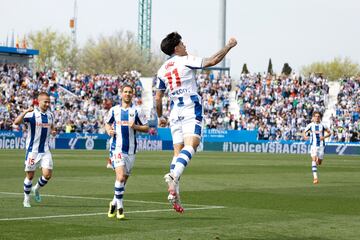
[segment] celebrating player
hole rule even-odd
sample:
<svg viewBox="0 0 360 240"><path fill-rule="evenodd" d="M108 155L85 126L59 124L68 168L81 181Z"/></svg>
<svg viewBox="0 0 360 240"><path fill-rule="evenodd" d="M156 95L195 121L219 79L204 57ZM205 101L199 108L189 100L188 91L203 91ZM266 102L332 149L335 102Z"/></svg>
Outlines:
<svg viewBox="0 0 360 240"><path fill-rule="evenodd" d="M321 123L321 116L320 112L314 112L312 122L308 124L303 133L303 136L305 140L309 140L308 133L310 133L311 154L312 162L313 181L314 185L319 183L317 172L317 165L321 165L323 158L324 154L325 142L325 138L327 138L331 136L331 131L325 125ZM327 133L325 136L325 132Z"/></svg>
<svg viewBox="0 0 360 240"><path fill-rule="evenodd" d="M127 180L129 177L135 161L136 145L136 131L144 132L148 132L149 128L147 124L147 120L141 109L132 106L132 100L134 92L133 88L129 85L124 85L121 92L122 100L121 105L114 106L110 110L106 122L105 128L108 135L111 136L110 145L110 153L112 165L115 171L116 175L113 200L110 202L109 206L108 217L117 217L117 219L125 219L123 204L123 197Z"/></svg>
<svg viewBox="0 0 360 240"><path fill-rule="evenodd" d="M49 146L50 133L53 135L57 134L54 128L54 116L48 109L50 105L50 98L48 94L43 92L38 95L38 100L39 106L34 109L31 107L26 110L17 117L14 122L15 125L19 125L24 122L27 126L28 131L26 143L25 171L26 175L24 181L24 197L23 206L27 208L31 207L30 200L30 193L32 190L36 202L41 202L41 197L39 193L40 188L44 187L48 182L52 176L53 162ZM32 180L35 174L36 166L42 167L42 174L34 188L32 186Z"/></svg>
<svg viewBox="0 0 360 240"><path fill-rule="evenodd" d="M172 32L165 37L161 43L161 50L170 57L161 67L158 71L157 76L156 108L159 120L159 125L163 127L166 126L168 120L162 114L162 100L165 90L168 90L171 102L171 110L169 118L174 150L173 158L170 167L170 172L164 176L165 180L168 184L168 199L176 211L181 213L184 210L180 203L179 184L179 180L185 168L189 163L199 144L201 138L203 114L201 97L198 95L195 74L195 69L210 67L219 63L231 49L236 46L237 42L235 38L231 38L226 46L209 58L203 58L187 55L186 47L182 41L182 37L176 32Z"/></svg>

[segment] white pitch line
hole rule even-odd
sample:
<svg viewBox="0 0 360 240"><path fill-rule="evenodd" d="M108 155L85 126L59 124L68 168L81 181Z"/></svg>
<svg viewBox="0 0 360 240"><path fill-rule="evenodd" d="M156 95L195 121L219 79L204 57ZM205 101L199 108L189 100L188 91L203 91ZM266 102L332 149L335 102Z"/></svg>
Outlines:
<svg viewBox="0 0 360 240"><path fill-rule="evenodd" d="M4 218L0 219L0 221L11 221L30 220L38 220L45 219L62 218L75 217L94 216L100 215L104 215L108 214L103 212L101 213L96 213L78 214L60 215L46 216L32 217L12 218ZM172 209L155 209L153 210L141 210L125 212L127 213L125 214L141 213L145 213L162 212L166 212L175 211ZM191 208L185 208L185 211L200 210L219 209L224 208L226 207L220 206L209 206L211 207Z"/></svg>
<svg viewBox="0 0 360 240"><path fill-rule="evenodd" d="M89 197L75 196L61 195L43 194L40 196L52 197L61 198L76 199L80 199L99 200L105 200L109 201L112 199L107 198ZM154 204L169 205L169 203L161 202L150 201L134 200L126 200L126 199L123 201L128 202L143 203L150 204ZM202 205L197 204L186 204L184 205L199 207L224 207L222 206ZM0 194L11 195L23 195L23 193L4 192L0 192Z"/></svg>

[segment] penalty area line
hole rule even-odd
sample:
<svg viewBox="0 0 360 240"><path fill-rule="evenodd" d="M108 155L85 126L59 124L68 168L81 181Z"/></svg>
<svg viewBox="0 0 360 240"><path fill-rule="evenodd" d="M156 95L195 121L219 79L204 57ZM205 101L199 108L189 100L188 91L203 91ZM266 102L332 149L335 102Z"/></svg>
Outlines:
<svg viewBox="0 0 360 240"><path fill-rule="evenodd" d="M8 218L0 218L0 221L11 221L32 220L39 220L46 219L63 218L82 217L91 216L106 215L107 213L102 212L100 213L92 213L78 214L58 215L47 216L29 217ZM167 212L174 211L173 209L172 209L156 209L152 210L139 210L126 212L126 214L145 213ZM213 209L217 209L226 208L222 206L210 206L208 207L189 208L185 208L185 211L208 210Z"/></svg>

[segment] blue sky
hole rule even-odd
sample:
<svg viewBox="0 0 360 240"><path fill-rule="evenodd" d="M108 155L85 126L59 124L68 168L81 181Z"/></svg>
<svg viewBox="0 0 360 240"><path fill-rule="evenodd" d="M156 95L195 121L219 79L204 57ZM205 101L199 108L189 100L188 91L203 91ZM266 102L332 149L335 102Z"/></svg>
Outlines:
<svg viewBox="0 0 360 240"><path fill-rule="evenodd" d="M266 71L269 58L271 57L275 71L281 71L284 62L288 62L293 69L298 70L303 66L318 61L329 61L336 57L348 57L360 64L360 2L356 0L233 0L227 0L227 38L234 35L238 40L238 45L228 56L232 71L232 75L237 76L246 62L250 71ZM219 0L152 0L153 5L152 20L152 47L155 51L159 51L159 43L166 34L172 31L178 31L182 36L189 53L204 57L210 56L219 49L219 39L218 35L219 27ZM1 6L2 12L0 16L0 42L5 42L7 37L14 30L16 35L22 36L32 31L39 31L48 27L62 33L70 33L69 21L73 14L74 0L17 0L7 1L1 0ZM89 37L96 37L100 35L110 35L118 31L129 31L137 33L138 9L138 0L77 0L78 8L78 41L80 45L85 43Z"/></svg>

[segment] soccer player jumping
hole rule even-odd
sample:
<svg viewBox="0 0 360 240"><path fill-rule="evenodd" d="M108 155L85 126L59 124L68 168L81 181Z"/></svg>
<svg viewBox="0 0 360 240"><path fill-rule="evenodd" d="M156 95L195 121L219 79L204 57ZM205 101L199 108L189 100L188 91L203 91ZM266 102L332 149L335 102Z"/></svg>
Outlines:
<svg viewBox="0 0 360 240"><path fill-rule="evenodd" d="M182 37L176 32L172 32L165 37L161 43L161 50L170 57L161 67L158 71L157 76L157 90L155 98L156 104L156 109L159 120L160 127L165 127L169 121L162 114L162 99L166 90L168 90L171 103L171 110L169 120L173 142L174 152L172 161L170 167L170 172L163 177L168 184L168 199L176 211L182 213L184 210L180 203L179 182L181 176L185 168L189 163L197 148L201 140L203 115L202 102L201 98L197 92L196 75L196 69L199 69L213 66L221 62L230 49L236 46L237 42L235 38L231 38L223 48L212 56L208 58L195 57L187 54L186 47L182 41Z"/></svg>
<svg viewBox="0 0 360 240"><path fill-rule="evenodd" d="M319 183L317 172L317 165L321 165L323 158L324 154L325 142L325 138L327 138L331 136L331 132L328 127L321 123L321 116L320 112L314 112L312 122L308 124L303 133L304 140L309 140L308 133L310 133L311 154L312 162L313 181L314 185ZM327 133L325 136L325 132Z"/></svg>

